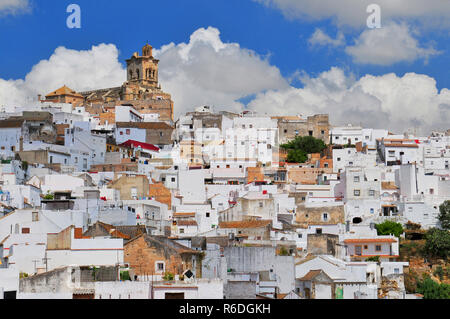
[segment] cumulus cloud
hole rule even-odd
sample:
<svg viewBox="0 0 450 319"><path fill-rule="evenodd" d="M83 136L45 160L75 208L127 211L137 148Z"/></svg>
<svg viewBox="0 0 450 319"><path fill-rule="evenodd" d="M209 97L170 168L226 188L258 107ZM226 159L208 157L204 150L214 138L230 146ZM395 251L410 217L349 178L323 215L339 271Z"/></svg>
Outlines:
<svg viewBox="0 0 450 319"><path fill-rule="evenodd" d="M314 78L306 77L302 78L303 88L290 88L283 90L271 90L257 95L255 99L248 104L249 109L261 112L270 112L278 114L301 114L306 115L319 114L330 114L330 121L336 125L344 125L350 123L376 128L387 128L400 134L410 128L417 128L419 132L426 134L435 129L447 129L450 118L449 106L450 102L450 90L444 89L438 92L435 80L429 76L413 73L408 73L401 77L391 74L380 76L367 75L359 79L355 79L353 75L346 75L342 69L334 67Z"/></svg>
<svg viewBox="0 0 450 319"><path fill-rule="evenodd" d="M326 46L337 47L341 46L345 44L345 37L343 33L342 32L338 32L336 39L334 39L327 34L325 32L318 28L316 28L315 32L312 34L308 41L310 45L315 46Z"/></svg>
<svg viewBox="0 0 450 319"><path fill-rule="evenodd" d="M322 0L318 1L304 0L253 0L270 7L274 7L282 11L285 16L291 19L322 20L327 19L332 19L336 24L341 26L360 27L365 26L369 14L365 11L370 4L375 3L381 7L381 12L383 20L387 20L406 19L419 21L437 27L450 27L450 1L442 0L430 0L426 1L420 0L378 0L374 2L373 0L342 0L338 1L334 0Z"/></svg>
<svg viewBox="0 0 450 319"><path fill-rule="evenodd" d="M26 106L31 105L36 99L38 94L46 94L64 85L64 84L76 91L80 91L120 86L126 79L126 70L120 62L118 58L119 52L115 45L111 44L101 44L93 47L89 50L82 50L80 51L68 49L64 47L58 47L48 60L43 60L34 66L24 79L14 80L6 80L0 79L0 105L9 107L10 109L16 106Z"/></svg>
<svg viewBox="0 0 450 319"><path fill-rule="evenodd" d="M250 50L242 48L236 43L225 43L221 40L219 31L214 28L202 28L193 33L188 43L168 44L155 51L155 55L160 61L160 80L163 90L171 94L175 103L176 117L194 108L205 104L215 106L217 110L239 111L245 108L261 113L274 114L298 114L309 115L321 113L330 114L331 124L342 125L349 123L361 124L367 127L386 128L400 133L412 127L416 127L426 134L433 129L447 129L450 121L450 90L444 88L439 92L434 79L426 75L409 73L400 77L393 74L378 76L367 75L359 79L335 67L314 77L299 72L295 75L303 84L302 88L294 88L267 59ZM37 94L46 94L65 84L75 90L79 91L120 86L126 79L126 70L119 60L116 45L100 44L82 52L61 47L57 48L50 58L37 63L23 80L0 80L0 105L12 107L31 105L30 99L36 99ZM243 98L250 100L247 104L242 102Z"/></svg>
<svg viewBox="0 0 450 319"><path fill-rule="evenodd" d="M243 48L237 43L225 43L221 40L219 30L212 27L206 29L200 28L191 35L189 43L169 44L164 46L159 50L155 50L155 57L160 58L159 75L163 90L171 93L175 104L175 114L179 115L198 106L205 105L214 106L218 109L227 108L231 110L240 110L244 105L239 100L265 90L287 88L289 85L287 80L283 78L278 68L270 65L267 57L262 57L253 51Z"/></svg>
<svg viewBox="0 0 450 319"><path fill-rule="evenodd" d="M28 0L0 0L0 16L5 15L14 15L20 13L26 12L30 10L30 5Z"/></svg>
<svg viewBox="0 0 450 319"><path fill-rule="evenodd" d="M426 62L429 57L441 53L433 48L424 48L420 47L418 40L412 36L410 28L404 23L400 24L390 23L378 29L366 29L355 41L355 45L346 47L346 53L350 55L356 63L380 65L389 65L403 61L412 62L418 59L425 59Z"/></svg>

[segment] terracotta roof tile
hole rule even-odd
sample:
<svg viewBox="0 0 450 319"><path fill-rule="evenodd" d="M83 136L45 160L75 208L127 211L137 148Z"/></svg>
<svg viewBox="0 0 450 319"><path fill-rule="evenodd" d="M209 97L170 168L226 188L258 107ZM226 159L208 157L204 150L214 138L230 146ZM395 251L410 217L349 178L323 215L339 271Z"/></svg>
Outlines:
<svg viewBox="0 0 450 319"><path fill-rule="evenodd" d="M348 239L344 240L344 243L378 243L387 242L392 243L397 242L397 241L391 238L360 238L356 239Z"/></svg>
<svg viewBox="0 0 450 319"><path fill-rule="evenodd" d="M219 224L219 228L258 228L267 226L271 224L273 222L270 220L252 220L248 221L240 221L220 222Z"/></svg>

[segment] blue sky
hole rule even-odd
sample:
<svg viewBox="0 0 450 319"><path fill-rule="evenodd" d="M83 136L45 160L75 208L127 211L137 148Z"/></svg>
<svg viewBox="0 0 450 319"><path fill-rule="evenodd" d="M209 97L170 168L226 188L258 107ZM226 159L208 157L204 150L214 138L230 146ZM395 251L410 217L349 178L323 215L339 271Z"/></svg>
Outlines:
<svg viewBox="0 0 450 319"><path fill-rule="evenodd" d="M450 87L450 44L449 37L450 29L446 23L434 24L428 21L450 20L450 8L446 3L439 7L439 0L430 0L429 10L414 1L406 13L389 7L387 0L382 0L382 23L386 34L377 36L382 41L375 51L365 44L379 40L366 26L358 25L341 7L330 8L330 0L321 0L324 6L322 11L304 4L306 0L140 0L131 2L115 0L44 0L11 0L25 7L15 12L2 12L2 0L0 0L0 38L2 45L0 52L0 77L3 81L24 79L40 61L49 59L60 46L77 51L86 50L103 43L115 45L119 51L118 61L124 65L124 60L148 41L156 49L172 42L177 46L181 43L189 43L191 35L201 28L212 27L220 32L220 42L239 44L240 48L252 50L259 56L258 65L266 64L279 70L281 77L289 83L291 88L300 88L318 83L305 81L304 76L311 80L329 76L338 83L341 73L331 71L334 66L345 75L344 80L356 81L369 74L380 78L392 72L397 75L396 81L404 80L406 72L426 76L436 81L437 92ZM275 85L275 75L272 81L233 95L229 98L248 107L261 104L264 99L275 102L275 93L288 90L284 85ZM66 24L67 15L66 8L71 2L81 6L82 29L67 29ZM447 95L437 97L436 110L447 112ZM351 6L347 11L356 10L364 21L368 15L363 7ZM324 42L314 41L313 34L318 31L328 39ZM425 125L419 115L404 124L406 129L411 122ZM176 91L176 85L162 75L168 87ZM173 60L167 59L161 62L169 69ZM426 10L423 20L416 10ZM279 97L280 103L287 103L287 97ZM381 106L386 112L386 118L394 115ZM343 7L351 0L340 0ZM175 93L179 103L183 94ZM267 91L274 91L274 96L267 96ZM224 104L228 100L222 99L217 104ZM338 41L340 32L344 39ZM385 52L393 52L386 58ZM297 91L301 96L305 91ZM305 110L315 111L305 106Z"/></svg>
<svg viewBox="0 0 450 319"><path fill-rule="evenodd" d="M436 42L436 48L446 52L430 59L427 64L420 60L387 66L356 65L342 50L331 50L327 48L311 48L308 44L308 39L317 27L323 28L332 34L336 34L336 27L329 21L306 21L286 19L281 12L249 0L198 0L134 1L135 5L129 5L127 1L95 0L62 1L50 0L42 1L32 0L32 11L25 14L0 18L1 39L4 48L0 52L0 78L13 79L23 78L37 62L50 56L56 47L61 46L74 49L89 49L93 44L114 43L119 48L121 61L127 58L148 40L155 48L171 42L186 42L194 31L201 27L213 26L221 30L221 37L224 42L237 42L243 47L251 49L262 55L270 54L270 61L279 68L284 76L288 76L297 70L303 70L311 74L316 74L325 70L332 66L338 66L349 70L360 76L368 73L376 75L392 72L401 75L407 72L423 73L436 78L438 88L450 87L449 64L450 43L447 32L433 30L423 36L423 40ZM66 9L70 3L78 3L82 10L82 26L80 30L68 29L65 24L67 16Z"/></svg>

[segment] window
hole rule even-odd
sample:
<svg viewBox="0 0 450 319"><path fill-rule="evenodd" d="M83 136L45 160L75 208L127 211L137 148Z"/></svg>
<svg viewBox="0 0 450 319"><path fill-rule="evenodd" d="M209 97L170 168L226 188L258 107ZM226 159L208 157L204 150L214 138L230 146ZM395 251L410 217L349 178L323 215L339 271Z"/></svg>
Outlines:
<svg viewBox="0 0 450 319"><path fill-rule="evenodd" d="M163 176L161 179L162 182L165 182L166 180L165 176L164 178Z"/></svg>
<svg viewBox="0 0 450 319"><path fill-rule="evenodd" d="M259 207L262 208L263 206L263 202L259 202Z"/></svg>
<svg viewBox="0 0 450 319"><path fill-rule="evenodd" d="M180 228L179 231L180 234L184 234L184 228Z"/></svg>
<svg viewBox="0 0 450 319"><path fill-rule="evenodd" d="M399 274L400 273L399 268L394 268L394 274Z"/></svg>
<svg viewBox="0 0 450 319"><path fill-rule="evenodd" d="M381 245L377 245L376 244L375 249L377 252L381 251Z"/></svg>
<svg viewBox="0 0 450 319"><path fill-rule="evenodd" d="M302 238L302 234L298 234L298 238Z"/></svg>
<svg viewBox="0 0 450 319"><path fill-rule="evenodd" d="M208 218L210 217L210 213L208 211L206 214L207 219Z"/></svg>
<svg viewBox="0 0 450 319"><path fill-rule="evenodd" d="M289 131L286 129L285 128L284 133L287 133Z"/></svg>
<svg viewBox="0 0 450 319"><path fill-rule="evenodd" d="M375 196L375 191L373 190L369 190L369 196Z"/></svg>
<svg viewBox="0 0 450 319"><path fill-rule="evenodd" d="M172 177L171 180L173 182L177 181L176 180L175 177Z"/></svg>
<svg viewBox="0 0 450 319"><path fill-rule="evenodd" d="M317 228L316 230L316 234L322 234L322 229L321 228Z"/></svg>
<svg viewBox="0 0 450 319"><path fill-rule="evenodd" d="M370 213L373 214L374 214L374 208L370 208Z"/></svg>
<svg viewBox="0 0 450 319"><path fill-rule="evenodd" d="M38 221L39 221L39 212L32 212L32 220L33 222Z"/></svg>
<svg viewBox="0 0 450 319"><path fill-rule="evenodd" d="M341 161L341 158L338 157L337 160L338 162Z"/></svg>
<svg viewBox="0 0 450 319"><path fill-rule="evenodd" d="M323 215L323 221L328 221L328 215L329 214L325 213Z"/></svg>
<svg viewBox="0 0 450 319"><path fill-rule="evenodd" d="M126 129L126 134L129 135L130 135L130 129Z"/></svg>
<svg viewBox="0 0 450 319"><path fill-rule="evenodd" d="M360 181L360 177L358 176L354 176L354 182L359 182Z"/></svg>
<svg viewBox="0 0 450 319"><path fill-rule="evenodd" d="M131 190L131 195L132 199L133 197L137 197L137 189L136 187L132 187Z"/></svg>
<svg viewBox="0 0 450 319"><path fill-rule="evenodd" d="M368 246L366 245L364 245L364 249L368 249Z"/></svg>
<svg viewBox="0 0 450 319"><path fill-rule="evenodd" d="M165 265L164 262L157 262L156 265L156 270L159 272L164 272Z"/></svg>
<svg viewBox="0 0 450 319"><path fill-rule="evenodd" d="M360 190L354 190L354 196L360 196Z"/></svg>

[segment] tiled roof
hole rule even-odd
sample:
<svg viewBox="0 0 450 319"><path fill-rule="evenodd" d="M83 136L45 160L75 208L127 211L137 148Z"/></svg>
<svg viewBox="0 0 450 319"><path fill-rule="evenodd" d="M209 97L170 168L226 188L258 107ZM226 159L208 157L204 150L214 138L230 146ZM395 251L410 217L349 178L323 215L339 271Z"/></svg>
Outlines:
<svg viewBox="0 0 450 319"><path fill-rule="evenodd" d="M400 147L413 148L417 148L420 147L416 144L406 144L396 143L393 143L389 144L385 144L385 147Z"/></svg>
<svg viewBox="0 0 450 319"><path fill-rule="evenodd" d="M194 220L179 220L181 221L177 221L177 225L180 226L198 226L197 222Z"/></svg>
<svg viewBox="0 0 450 319"><path fill-rule="evenodd" d="M195 217L195 212L175 212L177 213L173 213L173 217Z"/></svg>
<svg viewBox="0 0 450 319"><path fill-rule="evenodd" d="M119 145L121 146L135 148L140 147L145 150L156 151L154 152L159 152L160 149L152 144L144 143L137 141L133 140L129 140Z"/></svg>
<svg viewBox="0 0 450 319"><path fill-rule="evenodd" d="M305 276L297 280L305 281L309 281L313 279L317 276L323 271L321 270L310 270Z"/></svg>
<svg viewBox="0 0 450 319"><path fill-rule="evenodd" d="M74 95L82 97L83 96L79 94L73 90L69 88L65 85L64 86L46 95L46 97L49 97L63 95Z"/></svg>
<svg viewBox="0 0 450 319"><path fill-rule="evenodd" d="M150 129L174 129L173 127L168 124L164 122L117 122L116 125L117 128L131 128Z"/></svg>
<svg viewBox="0 0 450 319"><path fill-rule="evenodd" d="M273 222L270 220L252 220L248 221L241 221L221 222L219 224L219 228L258 228L267 226L271 224Z"/></svg>
<svg viewBox="0 0 450 319"><path fill-rule="evenodd" d="M356 239L348 239L344 240L344 243L383 243L381 242L392 243L397 242L397 241L391 238L360 238Z"/></svg>
<svg viewBox="0 0 450 319"><path fill-rule="evenodd" d="M400 188L398 187L392 182L382 182L381 185L382 185L382 189L389 190L396 190Z"/></svg>
<svg viewBox="0 0 450 319"><path fill-rule="evenodd" d="M2 120L4 121L0 121L0 128L17 128L22 127L24 120Z"/></svg>

